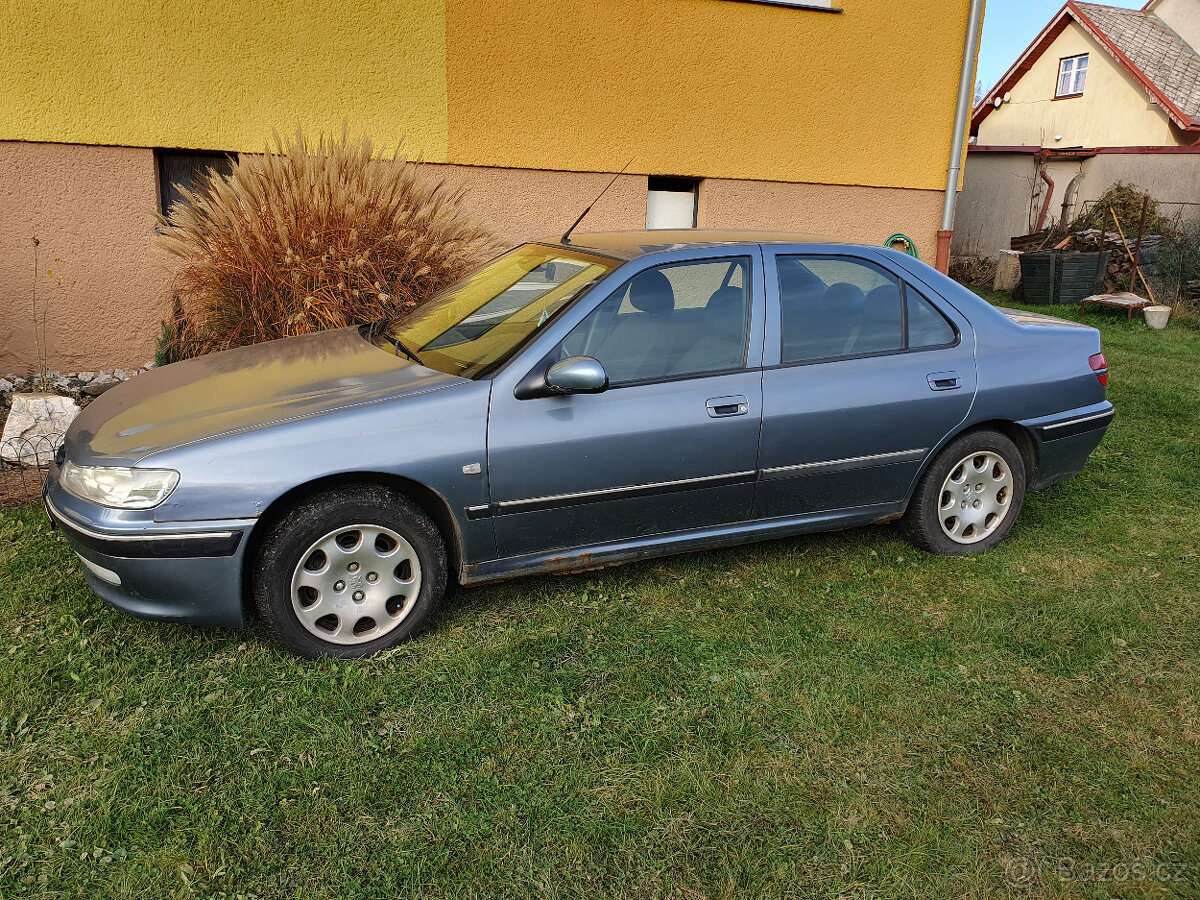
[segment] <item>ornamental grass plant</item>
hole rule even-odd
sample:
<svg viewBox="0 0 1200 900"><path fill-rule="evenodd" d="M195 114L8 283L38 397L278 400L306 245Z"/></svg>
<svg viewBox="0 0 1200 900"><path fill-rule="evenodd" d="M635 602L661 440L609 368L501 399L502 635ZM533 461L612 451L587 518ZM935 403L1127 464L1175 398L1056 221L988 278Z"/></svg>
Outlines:
<svg viewBox="0 0 1200 900"><path fill-rule="evenodd" d="M165 323L160 356L169 361L289 336L375 321L417 306L479 264L496 245L491 231L463 209L463 191L427 175L397 147L390 151L366 138L351 140L344 126L340 137L307 138L299 128L289 140L276 133L263 154L241 155L228 175L211 171L159 220L158 245L178 260L173 292L178 299Z"/></svg>

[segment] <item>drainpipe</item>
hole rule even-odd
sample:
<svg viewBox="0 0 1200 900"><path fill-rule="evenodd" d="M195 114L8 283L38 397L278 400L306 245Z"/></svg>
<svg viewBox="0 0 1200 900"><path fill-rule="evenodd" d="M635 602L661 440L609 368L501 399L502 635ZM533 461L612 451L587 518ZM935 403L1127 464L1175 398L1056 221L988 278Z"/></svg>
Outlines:
<svg viewBox="0 0 1200 900"><path fill-rule="evenodd" d="M973 97L972 78L974 71L984 0L971 0L970 10L956 106L941 228L937 233L936 268L943 273L948 272L951 240L954 220L959 176L966 134L967 117L970 110Z"/></svg>
<svg viewBox="0 0 1200 900"><path fill-rule="evenodd" d="M1071 179L1065 190L1064 197L1061 209L1060 225L1065 229L1071 220L1069 217L1074 204L1079 183L1084 179L1084 174L1082 171Z"/></svg>

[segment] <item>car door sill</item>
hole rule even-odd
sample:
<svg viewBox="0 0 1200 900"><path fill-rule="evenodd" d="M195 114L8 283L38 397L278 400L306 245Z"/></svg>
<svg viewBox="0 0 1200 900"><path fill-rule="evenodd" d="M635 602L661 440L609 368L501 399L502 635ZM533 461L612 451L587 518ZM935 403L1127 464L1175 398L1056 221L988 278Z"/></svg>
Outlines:
<svg viewBox="0 0 1200 900"><path fill-rule="evenodd" d="M742 523L660 534L634 540L609 542L585 547L566 548L464 565L460 581L465 585L474 585L527 575L581 571L672 554L735 545L811 532L833 530L893 520L903 514L906 504L901 501L785 517L778 517Z"/></svg>

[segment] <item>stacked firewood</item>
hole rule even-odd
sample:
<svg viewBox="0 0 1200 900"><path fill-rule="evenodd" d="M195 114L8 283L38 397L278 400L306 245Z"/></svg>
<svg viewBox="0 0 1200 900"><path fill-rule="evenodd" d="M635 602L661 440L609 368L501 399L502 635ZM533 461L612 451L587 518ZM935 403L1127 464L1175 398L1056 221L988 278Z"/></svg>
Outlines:
<svg viewBox="0 0 1200 900"><path fill-rule="evenodd" d="M1011 249L1027 252L1045 250L1089 252L1110 251L1108 263L1103 275L1107 292L1129 290L1134 265L1131 253L1137 251L1131 242L1128 248L1117 230L1101 232L1095 227L1071 233L1060 239L1049 230L1010 238ZM1163 240L1161 235L1143 235L1139 263L1142 267L1155 261Z"/></svg>
<svg viewBox="0 0 1200 900"><path fill-rule="evenodd" d="M1134 261L1130 251L1137 251L1133 246L1127 247L1118 231L1102 231L1098 229L1088 229L1071 234L1055 248L1087 252L1110 251L1109 261L1104 273L1105 287L1109 292L1129 289L1133 273ZM1153 262L1157 257L1163 238L1159 235L1147 235L1142 238L1139 263L1143 265Z"/></svg>

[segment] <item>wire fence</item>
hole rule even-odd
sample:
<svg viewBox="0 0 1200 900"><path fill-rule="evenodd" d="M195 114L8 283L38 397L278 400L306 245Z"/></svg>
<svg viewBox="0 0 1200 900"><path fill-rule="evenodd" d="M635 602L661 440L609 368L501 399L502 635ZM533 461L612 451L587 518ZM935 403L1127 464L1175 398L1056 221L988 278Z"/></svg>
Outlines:
<svg viewBox="0 0 1200 900"><path fill-rule="evenodd" d="M1155 207L1160 233L1146 234L1139 262L1144 274L1153 286L1158 300L1169 304L1180 303L1194 307L1200 303L1200 202L1155 200ZM1132 247L1136 243L1138 223L1136 218L1131 222L1123 222L1125 238ZM1087 216L1097 209L1099 201L1086 201L1083 205L1083 215Z"/></svg>
<svg viewBox="0 0 1200 900"><path fill-rule="evenodd" d="M51 433L30 437L12 437L0 444L0 505L18 505L39 499L46 473L64 439L63 433Z"/></svg>

